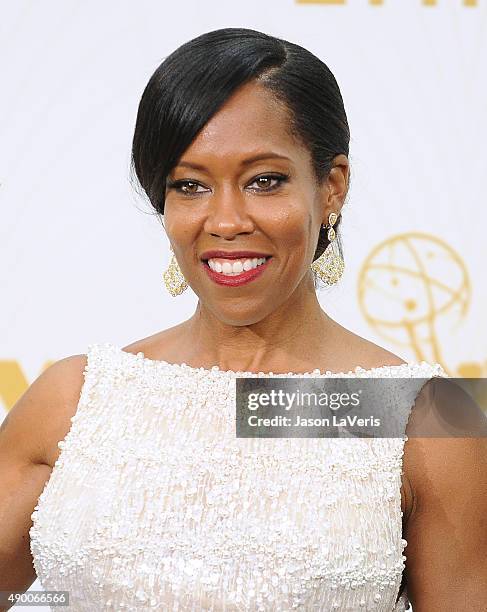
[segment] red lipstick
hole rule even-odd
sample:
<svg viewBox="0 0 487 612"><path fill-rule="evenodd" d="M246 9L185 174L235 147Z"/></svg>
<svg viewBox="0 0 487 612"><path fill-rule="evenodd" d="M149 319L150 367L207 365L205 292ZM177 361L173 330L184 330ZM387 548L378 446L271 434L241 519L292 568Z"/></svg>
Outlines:
<svg viewBox="0 0 487 612"><path fill-rule="evenodd" d="M247 283L259 277L267 268L272 258L268 258L265 263L261 264L254 268L235 275L226 275L212 270L206 262L202 262L203 267L210 278L212 280L218 284L228 286L239 286ZM225 258L229 258L227 254ZM216 257L214 254L212 257ZM220 254L219 257L223 257ZM265 255L261 255L262 258Z"/></svg>

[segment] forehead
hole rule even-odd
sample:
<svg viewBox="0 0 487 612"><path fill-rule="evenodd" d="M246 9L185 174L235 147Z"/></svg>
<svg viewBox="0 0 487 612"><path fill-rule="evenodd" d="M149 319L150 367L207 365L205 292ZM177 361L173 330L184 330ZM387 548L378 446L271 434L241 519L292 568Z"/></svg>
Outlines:
<svg viewBox="0 0 487 612"><path fill-rule="evenodd" d="M270 150L293 159L307 158L307 151L290 133L289 112L283 103L277 100L270 91L259 84L249 83L238 89L213 116L200 132L182 156L182 160L190 160L195 162L208 163L221 160L236 162L253 154Z"/></svg>

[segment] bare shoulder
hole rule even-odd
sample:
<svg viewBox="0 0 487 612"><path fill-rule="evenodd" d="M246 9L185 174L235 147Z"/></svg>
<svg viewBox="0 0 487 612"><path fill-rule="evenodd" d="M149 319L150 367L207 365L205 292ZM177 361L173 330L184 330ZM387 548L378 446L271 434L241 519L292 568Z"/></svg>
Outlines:
<svg viewBox="0 0 487 612"><path fill-rule="evenodd" d="M181 361L185 361L185 355L181 353L181 344L180 340L181 334L188 322L184 322L169 328L168 328L150 336L135 341L122 348L123 351L135 354L142 351L147 358L156 360Z"/></svg>
<svg viewBox="0 0 487 612"><path fill-rule="evenodd" d="M418 500L440 495L443 486L443 493L452 492L452 484L465 485L462 479L467 478L468 486L472 486L469 471L487 467L487 417L473 396L453 380L442 377L431 377L422 387L418 393L408 421L406 432L408 439L405 444L405 460L417 508Z"/></svg>
<svg viewBox="0 0 487 612"><path fill-rule="evenodd" d="M364 368L376 368L384 366L391 366L402 365L407 363L404 359L392 352L368 340L361 338L361 344L364 352L360 360Z"/></svg>
<svg viewBox="0 0 487 612"><path fill-rule="evenodd" d="M0 428L3 443L12 447L11 451L19 454L32 463L53 466L59 454L57 443L66 436L71 424L70 420L76 411L84 379L84 371L87 359L85 354L67 356L55 362L39 375L16 402L2 422Z"/></svg>
<svg viewBox="0 0 487 612"><path fill-rule="evenodd" d="M333 321L333 326L335 338L334 344L341 347L340 354L342 355L343 365L337 364L338 368L343 371L347 371L357 366L369 369L392 365L401 365L408 362L392 352L362 337L348 329ZM336 358L340 358L338 354Z"/></svg>

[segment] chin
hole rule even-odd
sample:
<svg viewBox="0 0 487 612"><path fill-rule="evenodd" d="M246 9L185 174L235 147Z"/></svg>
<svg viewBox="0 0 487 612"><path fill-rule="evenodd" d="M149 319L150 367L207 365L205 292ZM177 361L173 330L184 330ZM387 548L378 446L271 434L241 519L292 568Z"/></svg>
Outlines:
<svg viewBox="0 0 487 612"><path fill-rule="evenodd" d="M242 304L240 304L235 308L209 307L214 316L223 324L236 327L250 326L258 323L268 316L272 311L268 309L265 309L256 305L254 308L248 307L241 308ZM241 301L245 300L247 302L244 297Z"/></svg>

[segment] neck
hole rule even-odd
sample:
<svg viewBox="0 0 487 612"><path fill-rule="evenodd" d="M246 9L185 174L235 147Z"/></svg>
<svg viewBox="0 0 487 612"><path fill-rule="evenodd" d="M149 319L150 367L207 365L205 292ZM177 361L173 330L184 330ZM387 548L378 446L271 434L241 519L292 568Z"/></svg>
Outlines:
<svg viewBox="0 0 487 612"><path fill-rule="evenodd" d="M206 305L199 300L195 313L185 324L186 332L181 338L181 350L196 363L217 364L221 369L239 371L286 371L314 369L322 356L326 354L330 336L335 323L322 309L313 287L305 296L300 298L293 294L285 303L256 323L237 325L228 324L217 318Z"/></svg>

